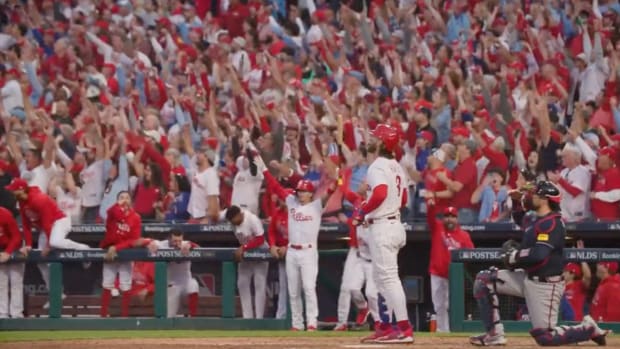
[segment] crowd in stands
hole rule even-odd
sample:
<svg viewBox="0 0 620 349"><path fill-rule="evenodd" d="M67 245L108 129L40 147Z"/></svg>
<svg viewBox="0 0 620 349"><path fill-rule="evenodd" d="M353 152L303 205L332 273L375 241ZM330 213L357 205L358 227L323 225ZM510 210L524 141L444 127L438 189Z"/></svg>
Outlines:
<svg viewBox="0 0 620 349"><path fill-rule="evenodd" d="M302 178L311 180L324 192L335 180L355 191L362 186L369 163L364 146L370 130L380 123L389 123L401 131L400 161L409 176L401 185L410 187L406 219L425 219L425 198L434 194L438 211L453 204L462 224L510 221L510 191L533 179L548 178L562 189L562 213L567 221L620 220L620 110L617 78L620 71L620 4L615 0L399 0L169 0L26 0L0 0L0 204L15 209L14 200L3 187L18 175L56 199L75 224L102 221L120 191L130 189L136 210L145 221L217 222L220 211L234 203L266 218L282 204L263 185L262 174L252 170L248 157L261 155L273 174L291 189ZM323 214L326 222L345 222L352 208L339 188L331 197Z"/></svg>

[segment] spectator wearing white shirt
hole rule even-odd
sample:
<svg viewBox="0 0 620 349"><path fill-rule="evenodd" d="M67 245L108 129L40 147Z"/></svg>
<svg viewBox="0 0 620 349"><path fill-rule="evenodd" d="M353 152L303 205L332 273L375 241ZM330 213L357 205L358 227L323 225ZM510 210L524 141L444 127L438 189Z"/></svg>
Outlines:
<svg viewBox="0 0 620 349"><path fill-rule="evenodd" d="M65 215L71 218L72 224L81 224L82 220L81 207L81 188L76 185L72 172L64 170L64 173L60 173L50 180L49 190L50 196L54 198L57 202L59 207Z"/></svg>
<svg viewBox="0 0 620 349"><path fill-rule="evenodd" d="M92 223L96 220L99 214L99 207L102 201L104 191L106 188L106 178L104 174L105 148L101 144L97 144L95 149L84 149L84 156L86 160L86 167L80 173L80 179L82 184L81 201L84 222Z"/></svg>
<svg viewBox="0 0 620 349"><path fill-rule="evenodd" d="M559 174L554 172L548 172L547 175L552 182L558 184L562 195L560 203L563 218L568 222L582 221L590 216L590 203L589 199L591 183L591 174L587 167L581 164L582 154L578 147L571 143L567 143L562 152L562 164L564 167Z"/></svg>
<svg viewBox="0 0 620 349"><path fill-rule="evenodd" d="M241 156L237 159L236 164L238 171L234 178L232 192L231 205L235 205L247 210L256 215L258 214L259 208L259 202L260 190L263 180L263 173L258 172L256 168L252 171L249 161L245 156Z"/></svg>
<svg viewBox="0 0 620 349"><path fill-rule="evenodd" d="M191 191L187 210L191 217L190 222L205 224L211 222L218 222L220 213L219 206L219 195L220 181L218 175L217 170L214 166L216 157L215 151L207 146L202 146L199 151L195 152L190 144L186 153L191 156Z"/></svg>
<svg viewBox="0 0 620 349"><path fill-rule="evenodd" d="M258 248L268 248L267 244L264 237L264 231L262 223L258 217L250 212L233 205L226 210L225 217L234 227L234 233L241 246L235 251L235 258L239 261L238 278L237 282L241 303L243 318L247 319L254 318L260 319L264 317L264 313L266 294L266 282L269 263L264 261L242 261L244 252L250 250ZM255 293L253 298L252 296L251 289L252 279L254 282L254 287Z"/></svg>
<svg viewBox="0 0 620 349"><path fill-rule="evenodd" d="M5 76L7 80L0 90L0 94L2 98L3 107L5 111L9 112L15 108L24 108L24 100L22 91L21 86L18 80L19 74L18 69L10 69L6 71Z"/></svg>

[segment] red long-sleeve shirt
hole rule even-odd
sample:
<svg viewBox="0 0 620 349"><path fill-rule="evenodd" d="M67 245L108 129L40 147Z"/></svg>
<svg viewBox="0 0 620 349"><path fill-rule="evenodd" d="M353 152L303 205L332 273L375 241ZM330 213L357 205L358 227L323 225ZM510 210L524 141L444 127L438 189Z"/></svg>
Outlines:
<svg viewBox="0 0 620 349"><path fill-rule="evenodd" d="M100 248L107 248L114 245L116 249L119 250L131 247L136 240L141 236L141 218L132 208L125 209L117 204L115 204L108 209L106 223L106 231L103 239L100 244Z"/></svg>
<svg viewBox="0 0 620 349"><path fill-rule="evenodd" d="M60 209L54 200L40 191L38 187L29 187L27 200L19 201L24 237L27 246L32 246L32 227L47 235L49 241L52 228L55 222L66 217L64 213Z"/></svg>
<svg viewBox="0 0 620 349"><path fill-rule="evenodd" d="M19 248L22 240L17 223L11 212L4 207L0 207L0 250L10 254Z"/></svg>
<svg viewBox="0 0 620 349"><path fill-rule="evenodd" d="M430 274L445 278L448 278L450 261L451 261L451 250L465 248L475 248L468 233L464 231L458 225L453 231L447 231L442 221L436 218L436 206L428 204L427 221L431 235L431 249L429 269Z"/></svg>
<svg viewBox="0 0 620 349"><path fill-rule="evenodd" d="M593 298L590 310L590 315L597 321L601 319L606 322L620 322L620 308L617 303L618 297L620 293L620 275L615 274L601 281Z"/></svg>

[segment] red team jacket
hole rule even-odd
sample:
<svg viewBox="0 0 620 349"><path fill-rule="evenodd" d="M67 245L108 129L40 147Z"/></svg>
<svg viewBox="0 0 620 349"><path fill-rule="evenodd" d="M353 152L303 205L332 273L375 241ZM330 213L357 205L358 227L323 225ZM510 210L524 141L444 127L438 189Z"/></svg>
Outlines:
<svg viewBox="0 0 620 349"><path fill-rule="evenodd" d="M584 284L581 280L577 280L566 284L565 290L565 294L566 298L570 305L574 313L575 318L573 319L576 321L582 321L584 316L583 312L587 295L588 290Z"/></svg>
<svg viewBox="0 0 620 349"><path fill-rule="evenodd" d="M154 281L154 262L140 261L135 261L133 266L132 275L132 289L128 292L132 295L136 295L145 290L147 291L147 295L150 294L150 295L154 294L154 288L155 290ZM115 281L115 288L120 289L120 282L118 276Z"/></svg>
<svg viewBox="0 0 620 349"><path fill-rule="evenodd" d="M431 252L429 270L430 274L445 278L448 278L449 270L449 266L451 259L451 250L465 248L475 248L468 233L462 229L457 225L453 231L446 231L443 222L439 219L435 217L437 209L436 205L428 205L427 217L427 221L431 235Z"/></svg>
<svg viewBox="0 0 620 349"><path fill-rule="evenodd" d="M606 322L616 322L620 321L620 307L617 302L620 291L620 275L614 274L601 281L593 298L590 310L591 315L595 321L599 321L601 319Z"/></svg>
<svg viewBox="0 0 620 349"><path fill-rule="evenodd" d="M28 198L24 201L19 201L20 211L22 218L22 222L24 237L27 246L32 246L32 227L46 234L49 239L53 225L56 221L66 217L64 213L60 209L55 201L47 195L40 191L38 187L29 187L28 192Z"/></svg>
<svg viewBox="0 0 620 349"><path fill-rule="evenodd" d="M107 248L113 245L119 250L131 247L131 245L141 236L141 217L132 209L125 210L117 204L115 204L107 210L106 230L104 238L100 244L100 248Z"/></svg>
<svg viewBox="0 0 620 349"><path fill-rule="evenodd" d="M288 245L288 211L286 207L281 208L274 208L271 214L271 220L268 227L268 240L269 246L275 246L280 247Z"/></svg>
<svg viewBox="0 0 620 349"><path fill-rule="evenodd" d="M0 207L0 252L12 253L21 247L22 238L16 221L11 212L4 207Z"/></svg>

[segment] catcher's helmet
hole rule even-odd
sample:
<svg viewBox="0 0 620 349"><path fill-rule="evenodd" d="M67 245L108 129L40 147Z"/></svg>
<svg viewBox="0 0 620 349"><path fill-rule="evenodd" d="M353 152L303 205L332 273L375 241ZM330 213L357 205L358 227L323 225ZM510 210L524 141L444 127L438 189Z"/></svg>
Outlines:
<svg viewBox="0 0 620 349"><path fill-rule="evenodd" d="M539 181L536 186L534 193L539 196L547 199L552 202L559 203L561 198L561 195L559 190L554 184L549 181Z"/></svg>

